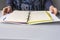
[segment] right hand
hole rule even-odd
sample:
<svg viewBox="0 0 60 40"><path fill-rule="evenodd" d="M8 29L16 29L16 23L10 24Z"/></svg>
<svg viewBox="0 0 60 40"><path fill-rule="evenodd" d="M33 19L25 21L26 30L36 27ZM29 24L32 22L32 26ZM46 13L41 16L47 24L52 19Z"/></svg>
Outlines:
<svg viewBox="0 0 60 40"><path fill-rule="evenodd" d="M57 15L58 9L53 6L50 6L49 10L56 15Z"/></svg>
<svg viewBox="0 0 60 40"><path fill-rule="evenodd" d="M4 7L2 11L2 15L5 15L12 12L12 8L9 6L5 7Z"/></svg>

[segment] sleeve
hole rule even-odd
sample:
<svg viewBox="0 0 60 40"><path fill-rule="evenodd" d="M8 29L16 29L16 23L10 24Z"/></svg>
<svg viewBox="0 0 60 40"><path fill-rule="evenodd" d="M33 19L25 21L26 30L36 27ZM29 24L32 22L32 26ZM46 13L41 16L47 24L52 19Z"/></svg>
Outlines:
<svg viewBox="0 0 60 40"><path fill-rule="evenodd" d="M6 0L6 2L7 6L11 6L12 10L14 10L13 0Z"/></svg>
<svg viewBox="0 0 60 40"><path fill-rule="evenodd" d="M49 10L49 8L52 4L53 6L53 1L51 0L46 0L45 5L45 10Z"/></svg>
<svg viewBox="0 0 60 40"><path fill-rule="evenodd" d="M8 6L13 6L13 0L6 0L7 7Z"/></svg>

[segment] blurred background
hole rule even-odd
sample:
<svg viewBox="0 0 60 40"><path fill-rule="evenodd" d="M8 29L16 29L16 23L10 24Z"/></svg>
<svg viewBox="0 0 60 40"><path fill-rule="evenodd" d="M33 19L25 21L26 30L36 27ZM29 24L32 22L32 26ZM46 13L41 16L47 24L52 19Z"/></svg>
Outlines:
<svg viewBox="0 0 60 40"><path fill-rule="evenodd" d="M59 11L60 9L60 0L53 0L53 2L56 8L57 7ZM2 10L2 8L6 6L6 0L0 0L0 10Z"/></svg>

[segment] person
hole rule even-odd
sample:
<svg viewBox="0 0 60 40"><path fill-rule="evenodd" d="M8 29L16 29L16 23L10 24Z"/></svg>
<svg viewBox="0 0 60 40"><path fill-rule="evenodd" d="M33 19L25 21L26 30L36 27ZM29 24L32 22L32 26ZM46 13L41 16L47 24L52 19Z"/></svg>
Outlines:
<svg viewBox="0 0 60 40"><path fill-rule="evenodd" d="M53 6L55 5L53 4L52 0L8 0L6 1L7 5L8 6L4 7L2 11L3 11L3 15L5 15L5 14L13 12L13 10L36 10L34 11L43 10L48 10L55 14L56 16L57 12L57 8Z"/></svg>

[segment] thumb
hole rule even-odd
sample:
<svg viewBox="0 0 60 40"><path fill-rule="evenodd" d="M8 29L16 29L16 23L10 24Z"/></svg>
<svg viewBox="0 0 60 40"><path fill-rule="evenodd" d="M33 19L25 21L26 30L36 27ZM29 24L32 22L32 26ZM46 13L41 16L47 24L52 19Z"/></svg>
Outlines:
<svg viewBox="0 0 60 40"><path fill-rule="evenodd" d="M50 10L53 14L54 12L52 5L49 9L49 12Z"/></svg>

